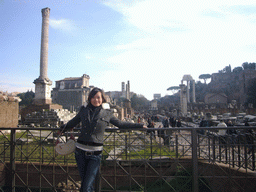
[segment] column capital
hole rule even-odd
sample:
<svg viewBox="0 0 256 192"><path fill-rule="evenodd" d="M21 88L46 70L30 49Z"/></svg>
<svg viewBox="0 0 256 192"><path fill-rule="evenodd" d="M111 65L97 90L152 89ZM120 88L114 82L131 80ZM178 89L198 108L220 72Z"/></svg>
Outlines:
<svg viewBox="0 0 256 192"><path fill-rule="evenodd" d="M44 17L45 16L49 16L50 14L50 8L47 7L41 10L42 12L42 16Z"/></svg>

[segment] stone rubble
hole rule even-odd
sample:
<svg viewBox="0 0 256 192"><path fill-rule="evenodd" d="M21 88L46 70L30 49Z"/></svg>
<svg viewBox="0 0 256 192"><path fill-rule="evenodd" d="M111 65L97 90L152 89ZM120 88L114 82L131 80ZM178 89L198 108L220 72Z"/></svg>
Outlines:
<svg viewBox="0 0 256 192"><path fill-rule="evenodd" d="M27 114L25 118L24 125L26 125L34 127L34 126L39 127L58 127L62 124L65 124L77 114L76 112L71 112L66 109L52 109L50 110L45 110L34 112L30 113L32 114Z"/></svg>

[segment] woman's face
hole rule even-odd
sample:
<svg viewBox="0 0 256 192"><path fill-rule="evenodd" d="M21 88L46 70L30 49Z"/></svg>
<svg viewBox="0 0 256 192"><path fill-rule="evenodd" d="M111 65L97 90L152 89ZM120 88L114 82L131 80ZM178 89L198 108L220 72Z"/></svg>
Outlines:
<svg viewBox="0 0 256 192"><path fill-rule="evenodd" d="M97 107L101 105L102 105L102 96L101 92L97 92L91 100L92 101L90 101L93 106Z"/></svg>

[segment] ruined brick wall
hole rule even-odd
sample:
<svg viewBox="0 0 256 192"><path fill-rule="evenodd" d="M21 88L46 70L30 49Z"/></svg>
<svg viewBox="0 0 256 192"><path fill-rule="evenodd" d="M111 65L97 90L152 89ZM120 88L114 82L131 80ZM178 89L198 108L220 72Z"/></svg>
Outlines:
<svg viewBox="0 0 256 192"><path fill-rule="evenodd" d="M11 97L2 95L0 95L0 127L8 128L9 127L17 127L18 123L19 107L19 99L15 97Z"/></svg>

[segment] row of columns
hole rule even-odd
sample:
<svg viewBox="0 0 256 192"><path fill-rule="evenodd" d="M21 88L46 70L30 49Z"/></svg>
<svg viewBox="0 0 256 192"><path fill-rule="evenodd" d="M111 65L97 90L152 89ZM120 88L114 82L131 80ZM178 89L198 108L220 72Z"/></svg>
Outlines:
<svg viewBox="0 0 256 192"><path fill-rule="evenodd" d="M192 102L194 103L196 102L195 95L195 80L189 75L184 75L180 85L180 109L182 114L185 115L187 114L187 104L190 103L190 98L191 100L190 93L190 89L192 85ZM183 82L183 81L187 81L187 87Z"/></svg>

